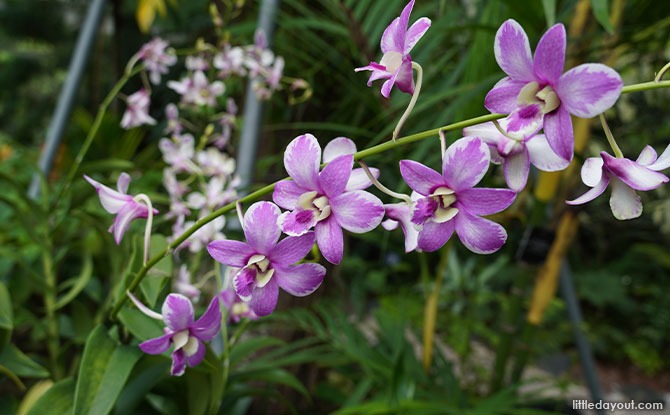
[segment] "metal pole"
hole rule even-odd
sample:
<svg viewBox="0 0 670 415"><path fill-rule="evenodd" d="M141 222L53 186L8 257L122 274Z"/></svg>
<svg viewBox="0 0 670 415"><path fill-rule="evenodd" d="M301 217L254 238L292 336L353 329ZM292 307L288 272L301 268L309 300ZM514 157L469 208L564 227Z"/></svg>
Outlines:
<svg viewBox="0 0 670 415"><path fill-rule="evenodd" d="M243 124L241 135L240 148L237 157L237 173L240 179L240 188L246 190L251 183L253 176L256 159L259 137L259 132L264 107L263 102L257 99L253 87L253 80L249 79L247 83L246 94L246 98L243 115ZM275 18L279 3L279 0L263 0L259 14L258 25L258 29L263 30L269 47L272 42L275 24Z"/></svg>
<svg viewBox="0 0 670 415"><path fill-rule="evenodd" d="M73 55L70 62L67 76L59 96L54 114L48 127L46 140L39 159L39 168L43 175L48 175L51 170L56 152L69 118L74 101L90 52L104 10L105 0L91 0L84 22L79 34ZM29 198L36 199L40 191L40 180L39 173L35 173L28 192Z"/></svg>
<svg viewBox="0 0 670 415"><path fill-rule="evenodd" d="M583 320L580 308L576 297L570 269L567 263L564 261L560 274L560 285L561 293L565 301L573 331L573 335L578 348L579 355L582 368L591 396L593 402L597 402L603 399L603 395L595 365L592 351L589 343L582 329ZM598 414L605 414L604 410L598 410Z"/></svg>

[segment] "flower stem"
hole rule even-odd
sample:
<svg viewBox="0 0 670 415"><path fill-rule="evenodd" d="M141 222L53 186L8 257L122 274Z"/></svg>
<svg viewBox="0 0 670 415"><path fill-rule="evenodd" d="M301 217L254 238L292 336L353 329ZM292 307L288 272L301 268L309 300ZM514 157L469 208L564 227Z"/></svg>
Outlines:
<svg viewBox="0 0 670 415"><path fill-rule="evenodd" d="M670 88L670 81L651 81L647 82L641 83L625 86L622 89L621 93L623 94L650 90L657 89Z"/></svg>
<svg viewBox="0 0 670 415"><path fill-rule="evenodd" d="M661 82L661 79L665 73L666 72L670 69L670 62L669 62L658 72L654 80L654 82L658 83Z"/></svg>
<svg viewBox="0 0 670 415"><path fill-rule="evenodd" d="M152 204L148 196L144 194L137 194L134 198L137 202L141 202L146 205L148 209L148 213L147 222L145 227L144 242L144 247L143 266L148 262L150 250L150 245L151 231L153 219L153 209Z"/></svg>
<svg viewBox="0 0 670 415"><path fill-rule="evenodd" d="M384 193L390 196L404 201L409 204L413 203L409 196L392 191L379 182L374 176L365 162L360 159L358 162L374 186Z"/></svg>
<svg viewBox="0 0 670 415"><path fill-rule="evenodd" d="M412 67L417 73L417 78L415 87L414 92L409 103L407 108L403 114L393 132L392 140L395 141L400 132L400 130L403 125L413 109L417 101L421 88L423 76L423 70L421 66L416 62L412 62Z"/></svg>
<svg viewBox="0 0 670 415"><path fill-rule="evenodd" d="M623 158L623 154L621 150L615 140L604 116L605 115L601 113L599 116L602 126L608 141L614 153L616 158Z"/></svg>

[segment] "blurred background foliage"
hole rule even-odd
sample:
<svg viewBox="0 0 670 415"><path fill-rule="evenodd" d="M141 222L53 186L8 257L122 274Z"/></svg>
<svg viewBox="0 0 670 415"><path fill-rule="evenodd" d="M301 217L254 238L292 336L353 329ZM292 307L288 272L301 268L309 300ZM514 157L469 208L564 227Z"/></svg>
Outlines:
<svg viewBox="0 0 670 415"><path fill-rule="evenodd" d="M572 177L565 177L555 200L540 206L527 191L511 211L500 216L510 235L505 248L491 256L474 256L455 243L447 254L404 254L402 233L378 231L348 238L343 264L330 268L327 280L313 299L281 299L281 312L251 329L292 339L307 339L306 349L321 347L312 360L293 361L293 374L306 385L309 399L284 403L287 410L339 410L343 414L423 410L434 414L449 406L456 413L492 413L490 408L501 408L498 413L522 413L510 388L484 392L477 386L490 382L492 366L476 365L473 348L480 343L493 350L521 331L537 266L521 260L520 243L539 205L540 225L552 229L565 208L561 201L582 191L573 170ZM89 185L79 181L68 202L73 214L49 212L49 194L33 205L24 198L86 8L87 1L0 0L0 187L0 281L10 289L13 312L13 342L28 359L21 372L24 377L42 379L48 326L40 321L42 306L28 307L40 294L40 244L56 247L61 279L82 287L61 311L62 337L69 346L62 359L76 363L84 343L107 291L133 258L133 244L113 245ZM620 72L626 84L648 81L670 58L670 3L652 1L551 1L417 0L411 20L428 15L433 25L411 55L425 69L422 96L403 130L403 136L484 114L483 97L502 74L493 57L493 38L498 27L506 18L514 18L527 30L532 48L553 20L567 25L569 66L584 62L606 62ZM311 131L323 144L338 136L351 137L361 149L386 141L410 98L395 91L389 101L380 96L378 85L366 87L367 75L352 70L380 57L379 40L386 26L403 8L406 0L285 0L280 3L272 49L286 60L285 73L308 80L314 91L310 100L290 106L281 92L266 105L254 187L283 178L282 151L294 136ZM600 361L636 367L651 376L670 370L670 313L665 296L670 289L670 199L667 188L642 194L646 212L636 221L620 222L613 218L605 196L576 211L580 227L568 253L591 342ZM127 0L110 1L53 173L45 180L56 187L77 153L102 98L121 74L127 59L155 34L168 39L176 48L191 47L196 38L215 39L208 8L213 5L227 18L225 29L235 44L252 43L260 1L200 0L165 2L166 14L157 14L148 35L140 32L135 17L139 2ZM130 169L139 180L132 183L160 201L161 159L157 145L162 128L124 131L117 125L124 107L117 99L81 170L113 173ZM633 159L647 143L662 152L670 137L668 90L628 94L606 115L624 153ZM543 321L528 344L516 344L512 354L528 353L531 359L563 352L576 362L574 343L561 298L551 301ZM434 167L440 163L437 137L371 157L367 162L382 170L381 181L394 191L408 192L399 175L397 160L410 158ZM441 255L449 257L438 297L435 338L441 346L426 372L415 355L426 316L425 302L435 288ZM602 130L595 124L578 162L607 148ZM162 123L163 106L175 97L170 90L158 88L153 94L152 115ZM237 411L282 399L273 395L264 403L241 400L230 403ZM155 397L151 409L170 414L170 405ZM614 23L612 35L604 27L602 4ZM501 174L489 175L489 186L504 186ZM0 390L17 391L8 378L0 379ZM468 369L469 377L458 376L454 361ZM456 357L446 358L444 350L452 350ZM570 29L582 24L578 37ZM364 330L366 321L378 329ZM140 83L127 85L129 93Z"/></svg>

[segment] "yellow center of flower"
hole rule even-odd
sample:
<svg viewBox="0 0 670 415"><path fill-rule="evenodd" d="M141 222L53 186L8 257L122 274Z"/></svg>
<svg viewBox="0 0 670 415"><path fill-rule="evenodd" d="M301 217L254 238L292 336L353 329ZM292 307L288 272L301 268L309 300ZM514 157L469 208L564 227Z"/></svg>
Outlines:
<svg viewBox="0 0 670 415"><path fill-rule="evenodd" d="M456 197L453 190L446 187L438 187L430 196L437 202L438 206L433 217L433 221L440 223L446 222L455 217L459 210L451 205L456 202Z"/></svg>
<svg viewBox="0 0 670 415"><path fill-rule="evenodd" d="M551 112L560 106L560 99L551 86L547 85L542 89L540 91L538 82L528 82L521 90L517 98L517 103L521 105L537 104L541 104L542 108L542 113L546 114Z"/></svg>
<svg viewBox="0 0 670 415"><path fill-rule="evenodd" d="M322 194L320 197L316 191L310 191L302 194L298 201L298 206L305 210L312 210L316 217L317 222L325 219L329 217L331 213L331 209L328 198Z"/></svg>
<svg viewBox="0 0 670 415"><path fill-rule="evenodd" d="M388 72L395 73L402 64L402 54L394 51L389 52L385 53L380 61L380 65L384 66Z"/></svg>
<svg viewBox="0 0 670 415"><path fill-rule="evenodd" d="M270 266L270 262L264 255L256 254L251 256L248 262L247 267L251 266L255 267L256 273L256 287L261 288L265 286L270 280L274 273L274 269L269 267Z"/></svg>

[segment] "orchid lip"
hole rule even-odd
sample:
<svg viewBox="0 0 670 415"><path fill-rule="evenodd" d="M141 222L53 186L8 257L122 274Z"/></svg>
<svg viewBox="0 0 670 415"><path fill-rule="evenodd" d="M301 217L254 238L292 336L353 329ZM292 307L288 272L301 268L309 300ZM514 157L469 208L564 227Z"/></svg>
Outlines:
<svg viewBox="0 0 670 415"><path fill-rule="evenodd" d="M182 348L188 344L189 340L189 331L187 330L183 330L178 332L171 338L175 347L175 350L178 350Z"/></svg>
<svg viewBox="0 0 670 415"><path fill-rule="evenodd" d="M543 114L550 113L559 107L561 102L558 96L554 90L550 85L546 85L541 89L539 83L534 81L528 83L522 88L517 97L517 104L520 105L541 104L542 108L541 110Z"/></svg>
<svg viewBox="0 0 670 415"><path fill-rule="evenodd" d="M182 349L186 355L188 357L192 356L197 352L198 348L198 342L196 338L192 336L189 336L188 339L187 343L184 345Z"/></svg>
<svg viewBox="0 0 670 415"><path fill-rule="evenodd" d="M390 51L385 53L379 63L385 67L386 71L393 73L401 66L402 62L402 54L398 52L394 51Z"/></svg>
<svg viewBox="0 0 670 415"><path fill-rule="evenodd" d="M306 210L310 210L318 213L317 222L325 219L329 217L331 213L331 209L328 198L323 195L319 196L318 192L314 191L310 191L302 194L298 200L298 206Z"/></svg>

